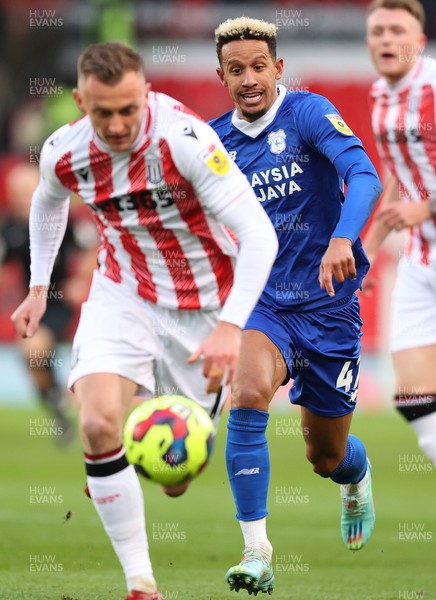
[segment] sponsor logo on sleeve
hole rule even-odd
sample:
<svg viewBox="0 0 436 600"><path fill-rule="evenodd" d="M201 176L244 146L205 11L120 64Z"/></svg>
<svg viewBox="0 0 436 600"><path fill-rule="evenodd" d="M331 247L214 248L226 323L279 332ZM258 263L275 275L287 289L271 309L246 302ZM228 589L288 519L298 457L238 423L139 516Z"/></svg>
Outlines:
<svg viewBox="0 0 436 600"><path fill-rule="evenodd" d="M324 116L330 121L337 131L338 131L342 134L348 136L352 136L353 134L352 130L350 129L340 115L336 114L328 114Z"/></svg>
<svg viewBox="0 0 436 600"><path fill-rule="evenodd" d="M230 167L230 163L228 158L223 152L223 151L216 147L215 144L211 144L207 150L201 154L201 158L206 164L212 172L219 176L223 176L229 171Z"/></svg>

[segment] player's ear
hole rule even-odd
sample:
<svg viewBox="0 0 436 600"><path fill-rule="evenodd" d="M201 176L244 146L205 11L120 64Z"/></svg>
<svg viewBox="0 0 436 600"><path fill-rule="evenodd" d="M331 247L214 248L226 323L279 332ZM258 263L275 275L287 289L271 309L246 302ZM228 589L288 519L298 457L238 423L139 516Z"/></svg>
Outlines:
<svg viewBox="0 0 436 600"><path fill-rule="evenodd" d="M283 59L279 58L277 59L276 59L274 64L275 68L275 79L277 80L281 79L283 72Z"/></svg>
<svg viewBox="0 0 436 600"><path fill-rule="evenodd" d="M145 88L145 104L147 104L148 100L148 95L150 92L152 88L152 84L147 82L146 81Z"/></svg>
<svg viewBox="0 0 436 600"><path fill-rule="evenodd" d="M74 87L73 91L73 95L75 102L82 114L86 114L86 110L84 106L83 100L78 89Z"/></svg>
<svg viewBox="0 0 436 600"><path fill-rule="evenodd" d="M224 87L228 87L228 85L224 77L224 73L221 67L216 68L216 72L221 82Z"/></svg>

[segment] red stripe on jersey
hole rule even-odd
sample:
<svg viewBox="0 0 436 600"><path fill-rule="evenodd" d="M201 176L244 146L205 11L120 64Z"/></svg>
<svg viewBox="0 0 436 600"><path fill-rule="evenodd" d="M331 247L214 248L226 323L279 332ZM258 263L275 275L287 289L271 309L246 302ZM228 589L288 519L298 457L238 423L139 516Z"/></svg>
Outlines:
<svg viewBox="0 0 436 600"><path fill-rule="evenodd" d="M121 221L121 218L115 205L109 201L110 196L114 189L112 178L112 163L111 156L107 153L100 151L92 139L89 145L90 155L90 165L94 179L95 196L94 201L96 205L104 203L105 207L104 213L110 225L118 229ZM115 257L115 247L109 241L105 232L105 226L103 222L100 222L99 231L103 241L103 246L106 251L106 257L105 261L106 267L105 275L117 283L121 282L121 270L118 262Z"/></svg>
<svg viewBox="0 0 436 600"><path fill-rule="evenodd" d="M121 273L119 265L115 257L115 248L109 241L106 234L104 225L98 216L93 213L93 217L97 227L100 236L101 244L98 250L98 256L102 250L105 252L105 260L106 270L103 274L116 283L121 283Z"/></svg>
<svg viewBox="0 0 436 600"><path fill-rule="evenodd" d="M397 119L397 143L406 165L410 171L412 176L414 188L419 194L420 198L428 198L428 192L416 163L412 160L407 143L405 117L409 100L410 87L399 94L399 111Z"/></svg>
<svg viewBox="0 0 436 600"><path fill-rule="evenodd" d="M169 147L165 140L161 140L159 144L161 153L165 180L171 189L175 189L179 192L173 195L176 204L181 216L188 226L192 234L198 237L207 255L218 285L218 293L221 306L225 303L233 282L233 265L230 257L224 254L212 234L200 202L196 196L192 187L188 181L184 179L177 169L172 158Z"/></svg>
<svg viewBox="0 0 436 600"><path fill-rule="evenodd" d="M145 299L150 301L156 303L158 297L152 275L148 267L147 260L145 255L140 248L136 239L127 228L117 228L121 233L121 241L125 250L131 255L131 266L138 284L138 294ZM131 156L128 167L128 174L130 182L129 193L143 192L146 188L147 183L144 153L151 143L149 138L139 150L131 154ZM140 225L141 221L139 217Z"/></svg>
<svg viewBox="0 0 436 600"><path fill-rule="evenodd" d="M420 199L427 199L429 194L421 175L420 171L416 163L411 157L407 143L405 118L409 101L410 87L399 94L399 104L400 108L397 121L397 126L398 138L397 136L398 145L406 165L410 171L412 176L414 189L418 192ZM419 239L420 249L420 262L425 265L429 265L429 255L430 249L428 241L424 237L422 233L422 226L415 227ZM410 191L407 195L410 196Z"/></svg>
<svg viewBox="0 0 436 600"><path fill-rule="evenodd" d="M429 162L432 166L436 175L436 124L435 103L435 99L433 87L429 84L425 84L422 88L422 93L419 108L419 128L423 143Z"/></svg>
<svg viewBox="0 0 436 600"><path fill-rule="evenodd" d="M121 234L120 239L124 248L131 258L131 266L138 284L138 294L145 299L150 301L156 303L158 298L155 285L153 281L151 273L148 268L146 257L140 248L137 240L130 232L127 228L121 227L116 227ZM140 218L139 220L140 224L142 224Z"/></svg>
<svg viewBox="0 0 436 600"><path fill-rule="evenodd" d="M410 257L412 253L413 249L413 227L410 227L409 230L409 236L407 242L405 253L406 256Z"/></svg>
<svg viewBox="0 0 436 600"><path fill-rule="evenodd" d="M72 160L71 162L72 155L71 150L62 155L57 162L55 166L55 172L58 178L64 187L76 193L78 192L79 186L78 181L72 169Z"/></svg>
<svg viewBox="0 0 436 600"><path fill-rule="evenodd" d="M151 139L149 138L138 151L131 154L131 156L128 167L128 176L131 183L129 190L130 193L142 191L146 188L147 184L146 172L144 154L145 150L151 145Z"/></svg>
<svg viewBox="0 0 436 600"><path fill-rule="evenodd" d="M418 227L421 248L420 259L421 264L426 265L424 266L429 266L430 262L429 259L430 249L430 245L428 241L424 236L422 232L422 227L420 224Z"/></svg>
<svg viewBox="0 0 436 600"><path fill-rule="evenodd" d="M98 149L98 148L92 139L89 145L90 165L94 178L96 195L94 201L96 203L103 200L108 200L114 189L112 177L112 160L110 154L104 152Z"/></svg>
<svg viewBox="0 0 436 600"><path fill-rule="evenodd" d="M435 99L433 87L429 84L422 85L422 93L419 108L419 124L421 137L428 160L436 176L436 124L435 103ZM436 217L433 217L433 222L436 226Z"/></svg>
<svg viewBox="0 0 436 600"><path fill-rule="evenodd" d="M137 208L139 224L147 228L149 233L153 238L160 252L172 279L178 302L178 309L199 309L201 306L198 288L193 274L190 268L189 261L185 255L176 236L172 230L163 227L159 214L156 208L156 203L151 196ZM146 167L143 153L141 157L132 155L132 160L129 166L129 177L133 188L138 184L139 178L146 182ZM141 295L149 300L149 296L139 291Z"/></svg>
<svg viewBox="0 0 436 600"><path fill-rule="evenodd" d="M382 147L384 160L385 159L392 174L396 176L397 179L399 179L396 169L395 164L390 152L386 127L386 117L388 110L388 96L384 94L382 97L381 102L378 125L380 141Z"/></svg>

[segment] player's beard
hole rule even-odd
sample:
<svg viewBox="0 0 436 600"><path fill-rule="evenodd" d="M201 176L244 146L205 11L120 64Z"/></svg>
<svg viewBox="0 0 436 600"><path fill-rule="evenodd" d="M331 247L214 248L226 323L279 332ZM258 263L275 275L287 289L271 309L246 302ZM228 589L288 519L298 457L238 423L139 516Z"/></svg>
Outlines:
<svg viewBox="0 0 436 600"><path fill-rule="evenodd" d="M252 122L260 118L265 115L267 111L266 108L262 108L264 109L261 109L256 112L251 112L241 109L241 113L248 121Z"/></svg>

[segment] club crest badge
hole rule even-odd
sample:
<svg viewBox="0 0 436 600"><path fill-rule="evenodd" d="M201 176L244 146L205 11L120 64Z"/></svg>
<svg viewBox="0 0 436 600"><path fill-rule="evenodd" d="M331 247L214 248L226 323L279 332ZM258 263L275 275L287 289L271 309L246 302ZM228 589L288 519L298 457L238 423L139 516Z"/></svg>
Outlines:
<svg viewBox="0 0 436 600"><path fill-rule="evenodd" d="M161 160L156 160L150 159L146 162L147 178L151 184L157 185L162 183L163 179L163 170Z"/></svg>
<svg viewBox="0 0 436 600"><path fill-rule="evenodd" d="M280 154L285 150L286 146L285 139L286 141L286 135L283 129L279 129L281 130L269 133L267 141L270 146L270 151L275 154Z"/></svg>

